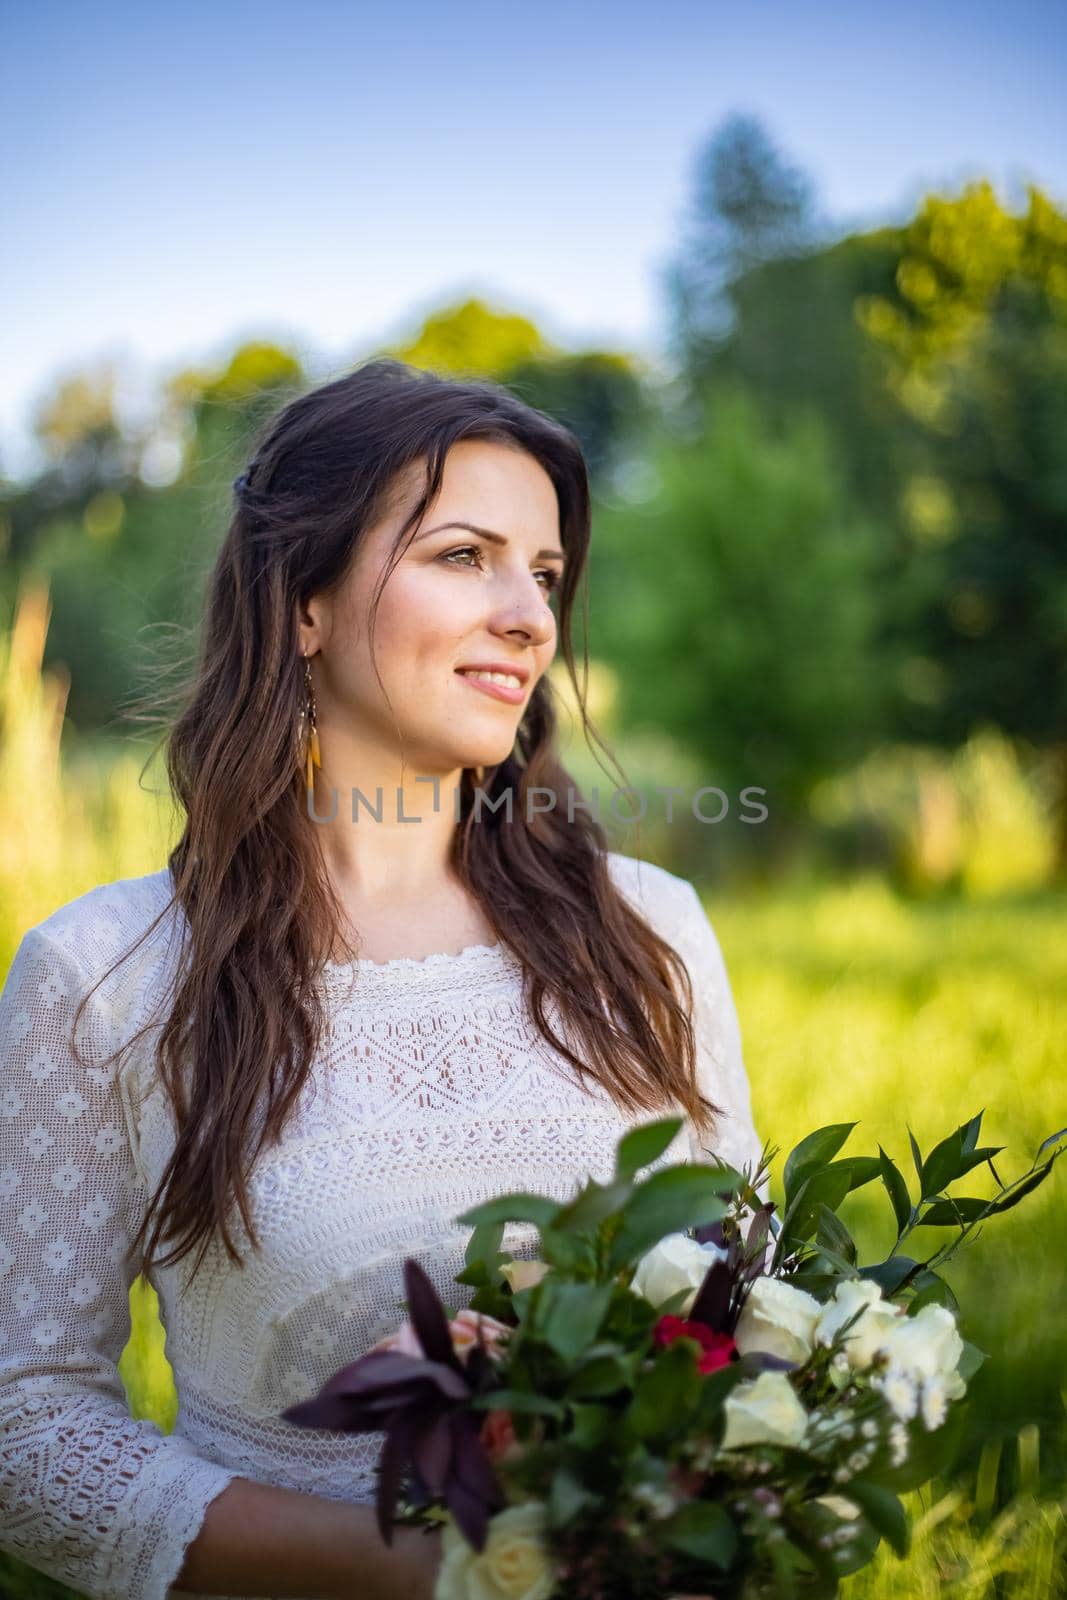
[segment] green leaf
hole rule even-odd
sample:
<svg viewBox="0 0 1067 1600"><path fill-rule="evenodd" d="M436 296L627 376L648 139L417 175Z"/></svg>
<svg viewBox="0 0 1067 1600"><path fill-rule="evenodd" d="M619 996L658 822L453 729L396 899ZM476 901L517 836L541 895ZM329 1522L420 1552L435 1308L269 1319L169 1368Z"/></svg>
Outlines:
<svg viewBox="0 0 1067 1600"><path fill-rule="evenodd" d="M964 1153L959 1166L958 1176L962 1177L974 1168L990 1160L994 1156L1006 1147L981 1147Z"/></svg>
<svg viewBox="0 0 1067 1600"><path fill-rule="evenodd" d="M620 1353L600 1355L584 1363L570 1379L567 1388L568 1396L574 1399L587 1399L613 1394L628 1386L631 1380L631 1365Z"/></svg>
<svg viewBox="0 0 1067 1600"><path fill-rule="evenodd" d="M849 1193L878 1177L880 1173L880 1163L877 1158L865 1156L844 1157L833 1164L835 1169L846 1169L849 1173Z"/></svg>
<svg viewBox="0 0 1067 1600"><path fill-rule="evenodd" d="M898 1240L907 1226L911 1215L911 1205L909 1193L904 1178L893 1161L879 1144L879 1161L881 1176L892 1205L897 1225L897 1234Z"/></svg>
<svg viewBox="0 0 1067 1600"><path fill-rule="evenodd" d="M816 1233L816 1244L833 1253L842 1259L846 1269L852 1266L856 1259L856 1245L849 1231L834 1212L820 1202L818 1208L818 1221Z"/></svg>
<svg viewBox="0 0 1067 1600"><path fill-rule="evenodd" d="M566 1526L588 1507L600 1504L601 1497L586 1487L565 1465L557 1467L553 1475L548 1501L548 1517L551 1527L558 1529Z"/></svg>
<svg viewBox="0 0 1067 1600"><path fill-rule="evenodd" d="M840 1492L858 1506L873 1528L887 1540L898 1556L903 1557L908 1553L910 1542L910 1525L902 1504L893 1491L855 1477L841 1485Z"/></svg>
<svg viewBox="0 0 1067 1600"><path fill-rule="evenodd" d="M860 1267L858 1275L862 1278L869 1278L878 1284L885 1297L891 1297L913 1276L921 1270L921 1263L904 1256L891 1256L883 1262Z"/></svg>
<svg viewBox="0 0 1067 1600"><path fill-rule="evenodd" d="M920 1182L921 1198L936 1195L958 1176L962 1155L962 1133L957 1129L936 1145L924 1162Z"/></svg>
<svg viewBox="0 0 1067 1600"><path fill-rule="evenodd" d="M1067 1128L1064 1128L1046 1138L1038 1148L1037 1155L1039 1156L1055 1144L1067 1137Z"/></svg>
<svg viewBox="0 0 1067 1600"><path fill-rule="evenodd" d="M1043 1183L1051 1170L1056 1158L1055 1156L1046 1163L1021 1179L1016 1185L1010 1186L1009 1193L990 1202L990 1214L1000 1213L1012 1208Z"/></svg>
<svg viewBox="0 0 1067 1600"><path fill-rule="evenodd" d="M614 1291L613 1284L569 1283L555 1280L550 1276L542 1280L543 1297L539 1307L535 1332L565 1360L574 1360L595 1338Z"/></svg>
<svg viewBox="0 0 1067 1600"><path fill-rule="evenodd" d="M459 1224L477 1227L489 1224L504 1223L509 1221L528 1222L542 1228L549 1226L561 1208L558 1202L548 1197L525 1192L516 1192L489 1200L467 1211L454 1220Z"/></svg>
<svg viewBox="0 0 1067 1600"><path fill-rule="evenodd" d="M615 1413L611 1407L593 1404L571 1404L572 1426L566 1436L569 1442L581 1449L594 1449L601 1444L615 1422Z"/></svg>
<svg viewBox="0 0 1067 1600"><path fill-rule="evenodd" d="M683 1506L668 1519L659 1525L658 1536L666 1547L725 1570L729 1567L737 1550L738 1540L735 1524L721 1505L710 1501L693 1501Z"/></svg>
<svg viewBox="0 0 1067 1600"><path fill-rule="evenodd" d="M919 1215L918 1222L920 1226L936 1226L959 1225L971 1222L982 1216L992 1203L990 1200L977 1197L964 1196L950 1197L932 1203Z"/></svg>
<svg viewBox="0 0 1067 1600"><path fill-rule="evenodd" d="M595 1230L600 1223L623 1206L634 1190L629 1180L615 1181L602 1186L593 1179L582 1190L575 1199L562 1207L553 1219L551 1226L554 1231L564 1233L586 1230Z"/></svg>
<svg viewBox="0 0 1067 1600"><path fill-rule="evenodd" d="M467 1266L471 1266L480 1261L484 1262L488 1268L493 1259L500 1251L504 1227L503 1222L474 1227L466 1247L464 1260Z"/></svg>
<svg viewBox="0 0 1067 1600"><path fill-rule="evenodd" d="M609 1250L608 1271L614 1274L624 1267L633 1265L666 1234L720 1219L728 1211L728 1205L716 1192L717 1178L712 1169L694 1163L683 1163L661 1169L637 1187L621 1212L621 1224Z"/></svg>
<svg viewBox="0 0 1067 1600"><path fill-rule="evenodd" d="M639 1376L634 1388L632 1401L625 1414L627 1428L633 1437L644 1440L665 1438L682 1428L698 1400L701 1377L697 1369L694 1340L679 1339L657 1353L652 1368Z"/></svg>
<svg viewBox="0 0 1067 1600"><path fill-rule="evenodd" d="M484 1287L492 1283L484 1260L477 1260L467 1267L455 1274L455 1281L474 1287Z"/></svg>
<svg viewBox="0 0 1067 1600"><path fill-rule="evenodd" d="M960 1128L961 1140L961 1148L964 1153L972 1153L976 1147L982 1119L984 1115L984 1108Z"/></svg>
<svg viewBox="0 0 1067 1600"><path fill-rule="evenodd" d="M564 1232L551 1225L541 1230L540 1256L548 1265L561 1271L575 1273L583 1269L591 1273L596 1269L596 1249L594 1241L580 1234Z"/></svg>
<svg viewBox="0 0 1067 1600"><path fill-rule="evenodd" d="M916 1291L908 1303L907 1310L909 1315L915 1315L925 1304L940 1304L957 1314L959 1310L958 1300L948 1283L936 1273L929 1269L918 1274L912 1281L912 1288Z"/></svg>
<svg viewBox="0 0 1067 1600"><path fill-rule="evenodd" d="M479 1410L506 1409L511 1411L546 1415L562 1421L565 1417L565 1408L561 1403L546 1396L539 1395L530 1391L514 1390L503 1388L474 1395L464 1403L471 1408Z"/></svg>
<svg viewBox="0 0 1067 1600"><path fill-rule="evenodd" d="M831 1277L850 1277L855 1275L855 1261L850 1261L827 1246L816 1242L815 1248L819 1259L827 1263L833 1270Z"/></svg>
<svg viewBox="0 0 1067 1600"><path fill-rule="evenodd" d="M957 1364L957 1370L965 1382L969 1382L970 1378L975 1374L987 1358L986 1353L970 1341L963 1339L963 1351Z"/></svg>
<svg viewBox="0 0 1067 1600"><path fill-rule="evenodd" d="M851 1173L844 1163L832 1163L810 1171L794 1194L782 1220L782 1235L779 1241L800 1242L810 1237L814 1232L817 1224L820 1205L834 1211L850 1190Z"/></svg>
<svg viewBox="0 0 1067 1600"><path fill-rule="evenodd" d="M787 1159L784 1170L785 1200L787 1208L806 1177L832 1160L857 1124L852 1122L824 1126L805 1137L794 1148Z"/></svg>
<svg viewBox="0 0 1067 1600"><path fill-rule="evenodd" d="M684 1118L674 1117L642 1125L627 1132L618 1142L614 1177L619 1180L632 1180L638 1171L652 1163L667 1150L683 1123Z"/></svg>
<svg viewBox="0 0 1067 1600"><path fill-rule="evenodd" d="M920 1148L909 1126L908 1131L909 1141L915 1170L921 1186L922 1181L923 1163L923 1159ZM920 1186L920 1197L922 1192Z"/></svg>

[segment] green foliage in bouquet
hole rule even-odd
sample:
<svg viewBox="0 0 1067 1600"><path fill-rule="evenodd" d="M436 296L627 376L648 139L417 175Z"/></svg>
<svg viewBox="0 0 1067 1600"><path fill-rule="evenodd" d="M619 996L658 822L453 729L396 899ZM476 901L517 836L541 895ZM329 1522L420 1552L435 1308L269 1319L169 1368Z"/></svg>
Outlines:
<svg viewBox="0 0 1067 1600"><path fill-rule="evenodd" d="M501 1196L456 1219L474 1227L460 1281L473 1287L472 1308L519 1327L508 1347L509 1387L477 1398L476 1409L510 1409L519 1443L538 1445L507 1466L512 1498L542 1498L561 1548L578 1553L615 1521L620 1504L665 1494L710 1453L692 1450L695 1439L722 1444L726 1397L755 1372L788 1364L754 1351L702 1376L685 1335L656 1352L652 1330L689 1300L691 1323L710 1312L712 1324L735 1328L740 1305L710 1291L719 1274L713 1266L696 1300L684 1289L653 1307L629 1289L641 1257L667 1235L691 1230L697 1238L716 1237L734 1250L729 1276L746 1288L764 1270L825 1301L841 1280L868 1279L914 1314L930 1304L960 1309L938 1269L986 1218L1011 1208L1044 1181L1064 1148L1066 1129L1044 1141L1027 1171L1005 1185L992 1164L1001 1147L979 1147L981 1112L923 1154L911 1135L918 1193L914 1203L903 1175L880 1146L878 1156L839 1157L855 1122L816 1129L791 1151L784 1168L784 1209L769 1262L763 1262L761 1222L774 1207L761 1205L756 1188L774 1152L766 1152L758 1172L748 1177L722 1165L670 1167L638 1183L637 1173L664 1152L681 1124L675 1119L644 1125L620 1140L614 1176L606 1185L591 1181L566 1205L530 1193ZM902 1556L909 1547L908 1521L898 1496L946 1470L958 1449L965 1412L954 1406L938 1428L926 1428L917 1417L906 1425L907 1444L893 1453L882 1439L857 1473L833 1479L832 1455L842 1447L829 1426L819 1446L776 1448L777 1461L794 1483L804 1516L784 1520L767 1550L771 1568L763 1575L779 1592L834 1593L840 1579L868 1562L882 1537ZM759 1585L758 1566L744 1550L746 1532L706 1477L699 1494L656 1523L655 1551L695 1558L701 1573L659 1561L647 1575L650 1596L658 1584L707 1585L707 1567L719 1570L718 1596ZM848 1194L876 1180L883 1183L897 1234L886 1260L859 1266L855 1242L837 1212ZM511 1293L499 1284L503 1226L508 1222L532 1223L540 1232L540 1258L551 1270L533 1287ZM904 1254L900 1247L916 1228L953 1228L956 1236L923 1261ZM998 1186L993 1197L954 1196L949 1187L984 1163ZM619 1594L640 1593L632 1550L620 1540ZM984 1356L965 1340L956 1371L967 1380ZM815 1358L809 1380L826 1371L843 1345L839 1338ZM755 1209L744 1252L738 1249L741 1216ZM780 1508L756 1488L752 1511ZM843 1521L834 1493L851 1503L853 1515ZM852 1427L869 1419L853 1411Z"/></svg>
<svg viewBox="0 0 1067 1600"><path fill-rule="evenodd" d="M411 1322L403 1333L334 1375L316 1397L284 1413L301 1425L387 1433L379 1466L378 1517L384 1535L398 1521L444 1524L444 1555L437 1600L465 1600L479 1589L469 1563L491 1558L494 1537L518 1540L537 1600L659 1600L664 1594L714 1592L717 1600L836 1595L841 1579L869 1563L882 1539L901 1557L909 1548L909 1521L900 1497L946 1470L959 1447L966 1382L984 1356L957 1332L955 1298L938 1269L989 1217L1009 1209L1042 1183L1065 1148L1066 1129L1044 1141L1026 1173L1005 1185L992 1164L1000 1149L979 1146L981 1112L923 1154L912 1138L916 1196L888 1155L841 1157L854 1122L823 1127L802 1140L785 1161L783 1213L760 1193L773 1151L749 1174L714 1161L654 1169L683 1124L677 1116L638 1127L621 1137L609 1181L589 1180L570 1201L521 1192L492 1198L455 1219L473 1229L457 1281L473 1289L470 1305L452 1321L416 1262L403 1264ZM896 1237L886 1260L864 1265L838 1209L853 1190L879 1181L888 1199ZM515 1262L500 1248L507 1223L532 1224L540 1242L536 1261ZM922 1260L901 1249L921 1226L952 1229L953 1237ZM997 1185L990 1199L950 1193L953 1184L985 1164Z"/></svg>

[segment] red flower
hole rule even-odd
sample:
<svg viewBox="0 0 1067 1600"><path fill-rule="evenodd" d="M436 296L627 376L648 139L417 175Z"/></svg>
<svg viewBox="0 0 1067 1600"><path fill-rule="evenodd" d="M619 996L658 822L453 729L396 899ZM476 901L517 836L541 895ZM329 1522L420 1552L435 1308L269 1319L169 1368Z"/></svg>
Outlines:
<svg viewBox="0 0 1067 1600"><path fill-rule="evenodd" d="M666 1346L683 1337L695 1340L701 1347L702 1353L698 1361L698 1370L703 1374L708 1374L725 1366L734 1358L736 1347L733 1337L713 1330L702 1322L684 1319L672 1314L664 1314L656 1323L653 1335L656 1345Z"/></svg>

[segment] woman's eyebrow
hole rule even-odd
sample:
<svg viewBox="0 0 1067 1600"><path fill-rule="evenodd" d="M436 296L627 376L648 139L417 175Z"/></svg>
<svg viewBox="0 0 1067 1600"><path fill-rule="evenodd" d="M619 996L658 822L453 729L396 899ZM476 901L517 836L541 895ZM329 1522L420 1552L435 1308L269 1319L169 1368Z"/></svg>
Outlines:
<svg viewBox="0 0 1067 1600"><path fill-rule="evenodd" d="M463 529L486 538L498 544L505 545L509 542L506 536L494 531L463 521L450 521L432 528L424 530L417 536L417 540L451 528ZM564 552L558 549L545 548L538 552L534 559L556 559L565 563L566 559Z"/></svg>

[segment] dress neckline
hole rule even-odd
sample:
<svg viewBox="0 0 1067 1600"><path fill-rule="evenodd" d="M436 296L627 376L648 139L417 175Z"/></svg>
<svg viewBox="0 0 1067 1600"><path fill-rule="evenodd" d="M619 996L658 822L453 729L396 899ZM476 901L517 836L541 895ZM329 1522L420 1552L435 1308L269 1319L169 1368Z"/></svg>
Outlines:
<svg viewBox="0 0 1067 1600"><path fill-rule="evenodd" d="M502 941L491 944L473 944L456 953L435 952L423 958L399 957L383 962L360 957L348 962L326 961L322 968L322 984L334 997L372 995L377 999L401 1000L414 993L449 992L496 979L521 966L519 959Z"/></svg>
<svg viewBox="0 0 1067 1600"><path fill-rule="evenodd" d="M347 961L326 960L324 970L343 974L355 969L362 971L382 972L400 969L420 969L450 963L456 963L486 954L500 952L503 947L498 941L491 944L478 943L468 946L458 952L433 952L422 958L399 957L380 962L367 958L357 958Z"/></svg>

